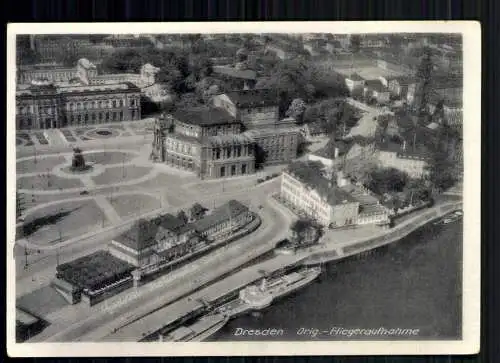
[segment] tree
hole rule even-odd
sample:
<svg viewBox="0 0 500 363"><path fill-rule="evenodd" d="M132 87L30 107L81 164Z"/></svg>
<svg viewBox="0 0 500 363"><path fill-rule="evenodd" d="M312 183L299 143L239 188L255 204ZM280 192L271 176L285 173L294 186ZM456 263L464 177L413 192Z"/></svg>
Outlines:
<svg viewBox="0 0 500 363"><path fill-rule="evenodd" d="M316 241L319 236L320 227L316 222L308 218L300 218L293 223L290 228L292 232L293 236L294 244L298 246L311 243Z"/></svg>
<svg viewBox="0 0 500 363"><path fill-rule="evenodd" d="M177 215L177 219L178 219L184 223L185 225L188 221L188 217L184 211L185 210L180 210Z"/></svg>
<svg viewBox="0 0 500 363"><path fill-rule="evenodd" d="M419 82L417 91L416 104L418 115L421 117L425 115L427 106L429 99L431 91L431 81L433 69L433 64L431 56L431 52L429 48L425 48L424 53L416 73L416 76Z"/></svg>
<svg viewBox="0 0 500 363"><path fill-rule="evenodd" d="M191 219L196 220L202 219L207 210L207 209L202 206L201 204L197 203L196 203L192 205L189 211L189 212Z"/></svg>
<svg viewBox="0 0 500 363"><path fill-rule="evenodd" d="M306 104L305 103L302 99L298 98L295 98L291 103L286 113L287 116L294 118L297 122L301 123L306 108Z"/></svg>
<svg viewBox="0 0 500 363"><path fill-rule="evenodd" d="M428 178L432 186L436 191L441 192L453 186L457 180L456 172L456 165L448 158L447 154L443 151L438 151L434 153L432 158L429 162L427 167L428 173Z"/></svg>

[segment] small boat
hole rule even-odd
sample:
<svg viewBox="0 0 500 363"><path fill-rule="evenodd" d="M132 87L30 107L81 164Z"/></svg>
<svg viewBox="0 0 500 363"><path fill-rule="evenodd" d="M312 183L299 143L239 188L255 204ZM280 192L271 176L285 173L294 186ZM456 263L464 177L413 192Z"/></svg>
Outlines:
<svg viewBox="0 0 500 363"><path fill-rule="evenodd" d="M464 214L462 210L458 210L452 213L455 214L453 215L460 217L464 215L462 214Z"/></svg>

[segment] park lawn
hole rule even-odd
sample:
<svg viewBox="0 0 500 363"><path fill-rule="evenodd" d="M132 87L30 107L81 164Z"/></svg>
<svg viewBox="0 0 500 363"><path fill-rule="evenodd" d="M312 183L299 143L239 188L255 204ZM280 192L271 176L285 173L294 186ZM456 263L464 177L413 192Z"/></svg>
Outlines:
<svg viewBox="0 0 500 363"><path fill-rule="evenodd" d="M126 165L122 166L112 167L107 168L104 172L92 178L95 184L100 185L113 184L123 182L128 182L142 177L148 174L152 169L151 167L146 167L131 165Z"/></svg>
<svg viewBox="0 0 500 363"><path fill-rule="evenodd" d="M151 196L147 195L139 194L130 194L128 195L121 195L107 198L110 203L114 208L121 218L126 219L152 211L161 207L160 200Z"/></svg>
<svg viewBox="0 0 500 363"><path fill-rule="evenodd" d="M35 158L19 161L16 164L16 170L18 174L29 173L37 172L44 173L51 170L56 166L65 163L66 159L62 156L51 156L45 157L37 157L35 163Z"/></svg>
<svg viewBox="0 0 500 363"><path fill-rule="evenodd" d="M83 183L78 179L68 179L59 177L49 173L47 177L46 174L40 174L42 175L30 176L20 176L17 180L17 184L19 189L37 190L61 190L73 188L80 188L84 187Z"/></svg>
<svg viewBox="0 0 500 363"><path fill-rule="evenodd" d="M24 237L31 242L42 245L50 245L66 239L87 233L109 225L109 223L103 212L92 198L88 200L62 202L39 209L27 215L24 224Z"/></svg>
<svg viewBox="0 0 500 363"><path fill-rule="evenodd" d="M111 151L109 152L88 152L83 154L86 161L91 162L98 164L105 165L126 163L130 161L137 156L133 153L125 152L119 152Z"/></svg>

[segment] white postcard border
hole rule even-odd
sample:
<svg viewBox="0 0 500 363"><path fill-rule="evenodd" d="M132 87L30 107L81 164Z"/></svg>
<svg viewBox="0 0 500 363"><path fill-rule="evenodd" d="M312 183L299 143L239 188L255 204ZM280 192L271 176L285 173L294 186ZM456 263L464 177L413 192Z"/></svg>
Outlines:
<svg viewBox="0 0 500 363"><path fill-rule="evenodd" d="M480 324L480 255L481 237L480 233L481 215L480 203L481 151L481 31L479 22L467 21L371 21L367 22L208 22L186 23L44 23L8 24L7 31L7 194L7 273L7 351L10 356L37 357L54 356L187 356L310 355L452 354L472 354L479 351ZM247 33L308 33L312 32L344 34L349 33L463 33L463 44L464 94L463 99L464 121L464 193L463 304L462 340L446 341L392 341L362 342L357 341L303 342L226 342L202 343L15 343L15 285L10 281L15 274L13 251L15 237L15 194L16 190L15 161L15 38L16 34L66 34L197 33Z"/></svg>

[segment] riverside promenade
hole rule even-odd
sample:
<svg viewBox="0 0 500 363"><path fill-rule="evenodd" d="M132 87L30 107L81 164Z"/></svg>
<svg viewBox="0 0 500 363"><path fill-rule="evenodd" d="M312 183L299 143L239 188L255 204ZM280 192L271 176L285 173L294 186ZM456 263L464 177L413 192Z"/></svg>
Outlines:
<svg viewBox="0 0 500 363"><path fill-rule="evenodd" d="M139 341L169 325L182 321L186 316L191 315L195 310L199 313L216 304L226 296L234 293L244 287L259 280L263 277L279 270L295 266L306 265L315 265L326 262L342 259L346 257L370 251L396 241L402 238L431 221L441 217L454 210L462 208L462 202L450 202L441 204L419 212L389 230L381 230L374 234L370 232L370 236L354 238L347 240L328 239L328 232L325 236L326 240L318 245L292 255L277 255L260 263L242 269L219 281L189 295L181 297L176 301L136 321L116 329L113 333L103 336L99 334L92 334L92 339L101 339L105 341ZM354 236L357 230L344 230L346 236L351 232ZM264 253L267 248L258 251Z"/></svg>

